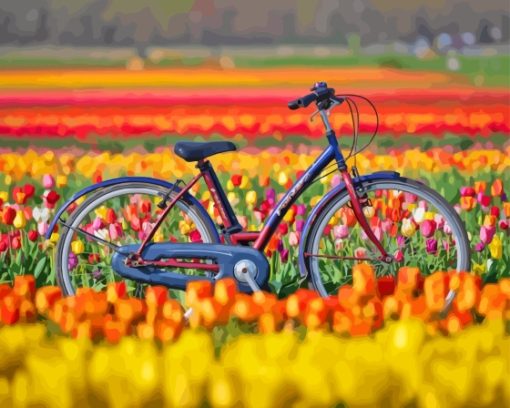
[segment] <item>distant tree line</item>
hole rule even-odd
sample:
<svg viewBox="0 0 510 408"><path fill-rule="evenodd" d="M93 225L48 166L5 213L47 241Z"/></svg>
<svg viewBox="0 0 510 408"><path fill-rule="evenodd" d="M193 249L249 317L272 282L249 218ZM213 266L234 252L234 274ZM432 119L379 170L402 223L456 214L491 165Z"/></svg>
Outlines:
<svg viewBox="0 0 510 408"><path fill-rule="evenodd" d="M361 45L398 41L413 42L419 39L431 42L441 34L448 34L452 38L468 33L475 43L506 43L510 37L510 17L508 0L309 0L136 0L1 0L0 5L0 44L25 45L40 44L102 46L135 46L143 56L147 45L193 44L208 45L279 44L347 44L349 36L353 34L358 37Z"/></svg>

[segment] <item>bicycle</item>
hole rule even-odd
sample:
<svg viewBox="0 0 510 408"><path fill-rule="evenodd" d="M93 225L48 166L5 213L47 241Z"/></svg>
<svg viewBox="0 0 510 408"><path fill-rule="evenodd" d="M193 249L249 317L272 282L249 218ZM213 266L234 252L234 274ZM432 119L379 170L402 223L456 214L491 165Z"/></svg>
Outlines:
<svg viewBox="0 0 510 408"><path fill-rule="evenodd" d="M357 107L350 95L338 95L322 81L313 86L311 93L288 103L290 109L304 108L314 103L325 127L328 145L316 160L295 182L273 209L259 232L243 230L208 158L219 153L236 150L236 146L228 141L199 143L193 142L177 142L174 148L175 154L189 162L195 162L199 172L187 184L180 180L174 183L147 177L123 177L104 181L86 188L72 196L57 212L46 235L50 237L57 223L61 223L61 233L55 251L56 279L66 295L72 295L79 286L105 287L106 282L120 278L133 281L138 289L144 284L164 285L172 289L184 289L190 280L203 279L214 280L225 277L234 277L240 290L247 293L267 288L270 270L264 251L283 218L295 202L312 183L320 178L323 171L339 172L342 181L325 195L311 211L301 235L298 256L300 284L311 286L323 296L335 293L339 286L349 281L353 263L366 262L372 263L378 275L394 274L401 265L417 265L425 268L470 270L470 251L466 231L457 213L444 198L424 184L404 177L393 171L383 171L360 176L355 165L350 170L345 161L359 152L357 131L348 157L344 157L329 119L330 112L345 101L349 106L354 124L359 117ZM202 177L222 220L219 225L215 224L202 204L189 191ZM91 193L65 220L63 215L72 203ZM455 294L451 290L447 296L447 304L451 303ZM83 246L75 244L81 235L86 241ZM426 223L430 228L417 234ZM374 139L377 130L364 148Z"/></svg>

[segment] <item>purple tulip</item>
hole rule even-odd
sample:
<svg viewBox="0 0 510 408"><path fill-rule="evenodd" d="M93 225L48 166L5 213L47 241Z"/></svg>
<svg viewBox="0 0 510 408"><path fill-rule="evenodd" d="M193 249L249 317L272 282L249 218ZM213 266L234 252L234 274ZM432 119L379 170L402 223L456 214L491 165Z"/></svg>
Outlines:
<svg viewBox="0 0 510 408"><path fill-rule="evenodd" d="M92 275L95 280L99 280L102 276L102 271L99 269L97 269L92 272Z"/></svg>
<svg viewBox="0 0 510 408"><path fill-rule="evenodd" d="M275 202L276 196L275 190L272 188L268 188L267 190L266 188L265 194L266 198L272 206Z"/></svg>
<svg viewBox="0 0 510 408"><path fill-rule="evenodd" d="M304 227L304 220L296 220L295 225L296 231L298 232L302 232Z"/></svg>
<svg viewBox="0 0 510 408"><path fill-rule="evenodd" d="M286 263L288 260L289 254L289 250L287 249L282 249L284 250L280 251L280 258L282 263Z"/></svg>
<svg viewBox="0 0 510 408"><path fill-rule="evenodd" d="M73 270L78 264L78 259L77 255L72 252L69 254L68 261L68 268L69 270Z"/></svg>
<svg viewBox="0 0 510 408"><path fill-rule="evenodd" d="M433 238L426 240L426 249L427 253L431 254L435 254L437 253L438 245L437 240Z"/></svg>
<svg viewBox="0 0 510 408"><path fill-rule="evenodd" d="M405 239L406 241L405 237L399 235L396 240L397 242L398 247L401 248L405 246Z"/></svg>

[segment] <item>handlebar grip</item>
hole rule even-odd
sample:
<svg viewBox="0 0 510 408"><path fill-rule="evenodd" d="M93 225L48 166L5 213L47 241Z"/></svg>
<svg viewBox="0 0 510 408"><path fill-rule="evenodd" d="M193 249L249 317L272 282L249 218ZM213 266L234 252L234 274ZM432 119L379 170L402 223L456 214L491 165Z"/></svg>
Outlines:
<svg viewBox="0 0 510 408"><path fill-rule="evenodd" d="M316 100L319 96L315 93L311 93L300 98L292 101L288 103L288 105L289 109L294 110L300 108L306 107Z"/></svg>

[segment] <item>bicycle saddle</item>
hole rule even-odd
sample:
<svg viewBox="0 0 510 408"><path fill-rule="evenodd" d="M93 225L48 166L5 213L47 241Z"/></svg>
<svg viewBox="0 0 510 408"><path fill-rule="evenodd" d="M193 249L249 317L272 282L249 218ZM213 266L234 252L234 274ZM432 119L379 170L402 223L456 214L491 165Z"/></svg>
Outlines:
<svg viewBox="0 0 510 408"><path fill-rule="evenodd" d="M188 162L201 160L207 157L220 153L230 151L236 151L236 146L232 142L226 141L218 141L216 142L176 142L174 149L174 153Z"/></svg>

